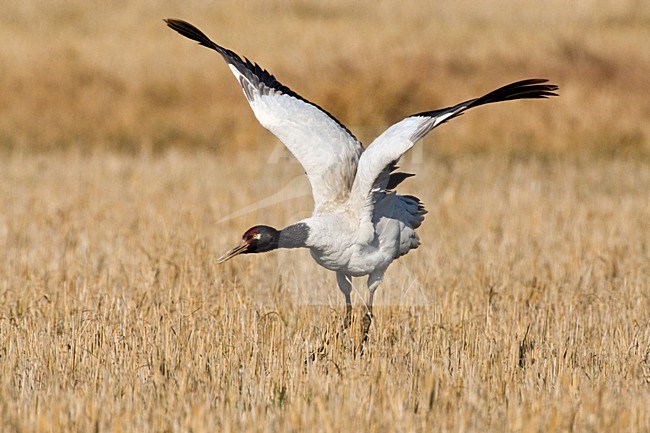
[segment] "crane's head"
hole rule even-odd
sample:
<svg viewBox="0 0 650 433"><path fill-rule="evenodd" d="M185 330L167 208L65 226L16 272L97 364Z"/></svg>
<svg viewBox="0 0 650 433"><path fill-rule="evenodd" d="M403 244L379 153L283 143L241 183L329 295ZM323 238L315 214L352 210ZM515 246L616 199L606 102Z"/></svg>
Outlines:
<svg viewBox="0 0 650 433"><path fill-rule="evenodd" d="M258 225L249 229L243 234L241 243L227 252L217 259L217 263L222 263L239 254L260 253L270 251L278 248L279 242L280 232L271 226Z"/></svg>

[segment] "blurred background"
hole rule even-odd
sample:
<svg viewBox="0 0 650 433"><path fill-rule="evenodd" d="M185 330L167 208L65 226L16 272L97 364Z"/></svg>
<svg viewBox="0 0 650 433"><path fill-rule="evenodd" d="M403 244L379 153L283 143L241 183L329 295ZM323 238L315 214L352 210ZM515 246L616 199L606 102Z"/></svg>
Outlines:
<svg viewBox="0 0 650 433"><path fill-rule="evenodd" d="M0 24L0 150L34 152L73 149L85 152L107 150L130 153L204 149L221 153L267 145L273 138L257 124L229 70L218 56L168 30L161 19L174 16L192 22L219 43L264 66L284 84L329 111L352 130L366 145L384 128L410 114L455 104L517 79L540 76L560 85L561 97L550 102L519 103L520 111L513 115L512 106L473 111L471 121L459 121L438 131L436 153L498 152L553 155L571 153L650 156L650 3L641 0L521 1L377 1L371 7L362 2L261 1L128 1L106 2L26 0L4 4Z"/></svg>

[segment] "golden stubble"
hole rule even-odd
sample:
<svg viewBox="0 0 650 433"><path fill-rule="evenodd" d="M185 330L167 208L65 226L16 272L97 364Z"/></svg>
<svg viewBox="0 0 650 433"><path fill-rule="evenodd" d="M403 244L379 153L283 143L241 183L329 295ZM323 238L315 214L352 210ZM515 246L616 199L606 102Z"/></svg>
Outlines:
<svg viewBox="0 0 650 433"><path fill-rule="evenodd" d="M298 166L257 162L252 152L229 157L172 151L158 157L120 155L101 152L85 156L68 152L6 158L0 186L0 334L1 338L0 413L4 431L161 431L268 431L269 425L278 430L365 431L407 430L586 431L592 430L643 431L649 427L650 380L649 267L650 166L627 158L506 159L501 156L460 155L450 160L429 159L404 167L419 172L400 187L404 193L415 192L426 202L430 212L421 230L422 246L393 265L377 295L377 306L368 350L362 358L356 352L366 291L363 280L355 280L355 321L349 333L340 333L344 308L333 274L318 268L306 251L296 250L239 257L219 267L215 255L237 242L242 231L259 222L281 227L305 216L311 204L308 194L219 223L221 216L270 194L300 173Z"/></svg>

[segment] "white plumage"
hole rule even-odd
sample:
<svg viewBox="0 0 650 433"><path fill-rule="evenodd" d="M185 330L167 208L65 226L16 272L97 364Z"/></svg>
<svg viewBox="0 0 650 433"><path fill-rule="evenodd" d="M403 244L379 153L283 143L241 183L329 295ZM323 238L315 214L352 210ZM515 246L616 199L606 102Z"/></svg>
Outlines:
<svg viewBox="0 0 650 433"><path fill-rule="evenodd" d="M482 96L445 109L424 112L410 116L391 126L365 149L349 130L330 114L278 82L275 77L257 65L216 44L197 28L182 20L166 19L168 26L183 35L221 54L237 79L258 121L280 139L302 165L312 187L314 210L311 217L280 230L265 226L255 226L244 233L241 243L217 260L223 262L239 254L264 252L279 248L308 248L318 264L337 273L337 282L346 299L346 328L351 321L351 277L368 276L369 297L363 323L363 344L366 340L372 317L372 307L374 294L391 262L419 246L419 238L415 230L421 225L426 211L417 197L400 195L393 191L400 182L411 175L395 171L400 157L431 130L470 108L488 103L518 99L543 98L556 95L557 86L546 84L546 80L532 79L512 83Z"/></svg>

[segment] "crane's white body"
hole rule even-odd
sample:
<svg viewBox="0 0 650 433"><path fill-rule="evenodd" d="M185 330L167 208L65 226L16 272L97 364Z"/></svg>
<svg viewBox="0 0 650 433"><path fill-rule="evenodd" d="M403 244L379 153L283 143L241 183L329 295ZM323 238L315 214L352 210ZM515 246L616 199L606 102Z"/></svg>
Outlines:
<svg viewBox="0 0 650 433"><path fill-rule="evenodd" d="M310 227L307 245L315 261L325 268L355 277L369 275L374 272L383 272L393 260L419 246L419 238L415 231L423 219L423 211L417 202L393 193L382 195L374 207L372 220L357 217L353 204L344 205L345 209L314 216L302 221Z"/></svg>

